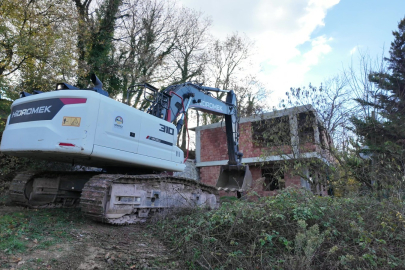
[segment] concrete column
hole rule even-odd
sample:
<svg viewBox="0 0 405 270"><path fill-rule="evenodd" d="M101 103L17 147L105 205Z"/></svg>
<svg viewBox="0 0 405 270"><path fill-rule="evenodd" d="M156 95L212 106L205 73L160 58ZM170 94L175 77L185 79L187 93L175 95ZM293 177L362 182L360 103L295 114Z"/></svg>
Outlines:
<svg viewBox="0 0 405 270"><path fill-rule="evenodd" d="M317 151L321 145L320 138L320 134L318 126L318 121L315 117L313 124L312 122L312 126L314 131L314 140L316 147Z"/></svg>
<svg viewBox="0 0 405 270"><path fill-rule="evenodd" d="M297 114L291 114L293 115L289 115L289 120L291 139L291 143L293 154L294 157L297 158L299 157L299 144L298 125Z"/></svg>
<svg viewBox="0 0 405 270"><path fill-rule="evenodd" d="M314 135L315 139L314 137L315 147L315 151L319 152L321 148L321 142L319 138L319 132L318 123L318 119L315 118L313 124L312 122L312 127L314 130Z"/></svg>
<svg viewBox="0 0 405 270"><path fill-rule="evenodd" d="M302 177L301 178L301 187L302 187L310 191L311 189L310 183L307 180ZM309 172L308 168L303 168L303 172L308 179L309 176Z"/></svg>
<svg viewBox="0 0 405 270"><path fill-rule="evenodd" d="M196 141L196 147L195 151L196 156L195 158L197 163L201 162L201 150L200 152L201 146L201 130L197 127L195 131Z"/></svg>

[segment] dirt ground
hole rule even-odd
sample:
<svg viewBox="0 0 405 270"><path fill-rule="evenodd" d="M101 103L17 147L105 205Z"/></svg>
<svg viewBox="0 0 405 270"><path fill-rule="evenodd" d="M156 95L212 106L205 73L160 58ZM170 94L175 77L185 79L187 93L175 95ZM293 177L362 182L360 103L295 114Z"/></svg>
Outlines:
<svg viewBox="0 0 405 270"><path fill-rule="evenodd" d="M154 236L152 231L148 226L143 224L127 226L114 226L97 223L89 220L78 222L71 222L71 227L69 241L62 241L45 248L37 248L35 240L30 239L30 248L22 252L16 252L12 254L7 253L7 250L0 250L0 269L118 269L184 269L181 260L173 255L175 253L169 250ZM32 210L21 207L0 204L0 217L3 215L27 211L44 211L42 210Z"/></svg>

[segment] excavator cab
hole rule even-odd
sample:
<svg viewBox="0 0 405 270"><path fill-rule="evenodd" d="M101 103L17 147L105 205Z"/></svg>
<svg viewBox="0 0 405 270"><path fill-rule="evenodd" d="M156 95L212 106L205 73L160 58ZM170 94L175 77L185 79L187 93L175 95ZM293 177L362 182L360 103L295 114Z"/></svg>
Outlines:
<svg viewBox="0 0 405 270"><path fill-rule="evenodd" d="M222 165L221 168L219 177L217 183L216 187L220 190L236 192L240 193L245 191L251 187L252 181L252 175L249 169L249 165Z"/></svg>

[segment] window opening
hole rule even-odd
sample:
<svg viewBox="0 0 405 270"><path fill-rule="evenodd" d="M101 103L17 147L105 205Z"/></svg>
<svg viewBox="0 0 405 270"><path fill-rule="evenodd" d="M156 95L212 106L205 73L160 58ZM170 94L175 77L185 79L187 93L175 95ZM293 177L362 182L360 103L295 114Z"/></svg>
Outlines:
<svg viewBox="0 0 405 270"><path fill-rule="evenodd" d="M265 177L263 185L263 191L270 191L277 190L285 188L284 173L280 167L278 166L274 166L272 167L263 168L262 171L262 177Z"/></svg>

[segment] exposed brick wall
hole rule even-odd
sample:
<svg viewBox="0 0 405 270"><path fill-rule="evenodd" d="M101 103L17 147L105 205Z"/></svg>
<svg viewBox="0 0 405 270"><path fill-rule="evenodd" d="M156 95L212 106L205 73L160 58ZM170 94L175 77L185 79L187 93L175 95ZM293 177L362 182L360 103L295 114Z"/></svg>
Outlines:
<svg viewBox="0 0 405 270"><path fill-rule="evenodd" d="M224 127L217 127L219 128L207 129L201 130L200 136L200 140L201 145L200 154L201 162L224 160L228 160L228 153L225 129ZM282 153L284 154L288 154L292 153L292 149L290 145L272 147L270 148L261 146L254 142L252 138L252 130L250 121L240 124L240 136L239 141L240 151L244 154L243 157L248 158L260 157L263 153L267 154L271 154L278 155Z"/></svg>
<svg viewBox="0 0 405 270"><path fill-rule="evenodd" d="M302 145L301 144L299 148L301 153L306 152L312 152L319 151L319 146L313 143L306 143Z"/></svg>
<svg viewBox="0 0 405 270"><path fill-rule="evenodd" d="M261 166L250 166L250 170L252 173L253 182L252 185L252 189L256 192L261 196L266 196L273 195L277 194L277 190L271 191L264 191L264 182L262 181L258 181L262 176ZM290 173L285 173L284 176L285 183L285 187L291 187L300 188L301 186L301 180L300 176L291 175Z"/></svg>
<svg viewBox="0 0 405 270"><path fill-rule="evenodd" d="M200 175L201 181L202 183L210 185L215 186L219 177L220 171L220 167L222 166L208 166L206 167L200 167Z"/></svg>
<svg viewBox="0 0 405 270"><path fill-rule="evenodd" d="M228 151L227 148L226 135L224 129L218 128L213 129L209 129L201 130L200 141L201 139L201 147L200 152L201 162L210 161L215 161L227 159L227 155Z"/></svg>
<svg viewBox="0 0 405 270"><path fill-rule="evenodd" d="M260 196L270 196L278 194L278 190L271 191L267 191L263 190L264 188L264 183L265 182L258 180L262 178L262 171L260 166L248 166L252 174L253 183L251 188ZM215 186L217 181L219 177L220 169L221 166L208 166L204 167L200 167L200 172L201 182L210 185ZM285 173L284 176L285 184L285 188L290 187L301 188L301 180L300 176L292 175L289 173ZM232 192L232 194L221 191L219 196L227 196L234 195ZM321 192L324 194L326 192Z"/></svg>
<svg viewBox="0 0 405 270"><path fill-rule="evenodd" d="M205 162L227 160L228 158L228 153L225 129L225 126L216 128L200 130L200 158L199 162ZM255 158L263 155L268 156L273 155L288 154L292 154L292 147L289 145L269 147L265 147L254 142L252 134L252 127L251 122L245 122L240 124L239 130L240 134L239 142L240 150L243 154L243 158ZM277 190L273 191L263 191L263 182L254 181L262 177L261 166L250 165L250 169L253 179L253 190L261 196L277 195ZM220 166L205 166L200 168L200 178L203 183L215 186L219 176L220 170ZM285 187L292 187L301 188L301 180L300 176L285 173L284 177L285 183ZM299 145L300 153L319 151L319 147L313 143L307 143ZM228 193L220 192L220 195L231 195ZM320 193L325 194L325 190Z"/></svg>
<svg viewBox="0 0 405 270"><path fill-rule="evenodd" d="M244 155L243 157L247 158L254 157L258 157L262 155L262 147L257 145L253 142L252 136L252 132L251 123L247 122L245 123L240 124L240 137L239 142L240 150Z"/></svg>
<svg viewBox="0 0 405 270"><path fill-rule="evenodd" d="M288 187L294 187L298 188L301 187L301 180L300 176L296 175L293 175L289 173L285 173L284 175L285 185L286 189Z"/></svg>
<svg viewBox="0 0 405 270"><path fill-rule="evenodd" d="M250 170L252 173L252 180L253 178L252 189L260 196L266 196L273 195L277 194L277 191L264 191L264 181L262 178L262 170L260 166L250 166ZM252 199L256 199L254 198L249 198Z"/></svg>
<svg viewBox="0 0 405 270"><path fill-rule="evenodd" d="M259 166L250 166L249 168L252 174L252 176L253 180L254 180L258 179L262 177L261 167Z"/></svg>

